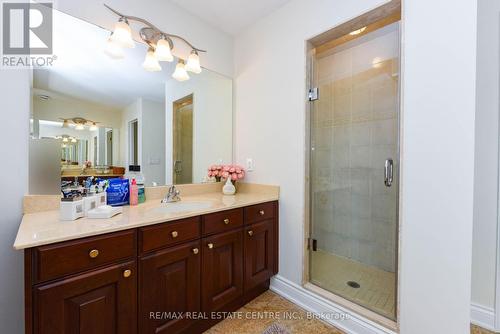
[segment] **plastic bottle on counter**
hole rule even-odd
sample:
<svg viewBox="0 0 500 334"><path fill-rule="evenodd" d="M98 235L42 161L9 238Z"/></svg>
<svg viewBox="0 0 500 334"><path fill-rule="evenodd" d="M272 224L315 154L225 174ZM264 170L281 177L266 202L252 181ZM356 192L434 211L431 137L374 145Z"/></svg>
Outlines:
<svg viewBox="0 0 500 334"><path fill-rule="evenodd" d="M132 179L132 182L130 186L130 193L129 202L131 206L138 205L138 187L137 183L135 179Z"/></svg>

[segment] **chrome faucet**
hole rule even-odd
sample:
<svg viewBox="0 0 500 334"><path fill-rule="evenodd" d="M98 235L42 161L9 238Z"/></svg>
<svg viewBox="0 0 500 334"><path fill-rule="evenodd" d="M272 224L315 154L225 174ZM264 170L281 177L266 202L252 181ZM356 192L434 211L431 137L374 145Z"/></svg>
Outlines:
<svg viewBox="0 0 500 334"><path fill-rule="evenodd" d="M161 200L161 203L170 203L177 202L181 200L180 195L180 191L176 189L175 185L173 185L169 188L168 192L163 200Z"/></svg>

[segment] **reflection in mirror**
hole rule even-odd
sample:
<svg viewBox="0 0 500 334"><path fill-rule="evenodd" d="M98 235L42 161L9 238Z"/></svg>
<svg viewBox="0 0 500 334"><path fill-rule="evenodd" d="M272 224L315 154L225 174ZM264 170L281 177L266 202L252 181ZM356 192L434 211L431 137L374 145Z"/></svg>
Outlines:
<svg viewBox="0 0 500 334"><path fill-rule="evenodd" d="M112 59L104 51L110 32L99 27L54 10L54 54L58 57L53 66L33 70L31 126L31 141L56 140L59 159L57 170L30 174L30 189L37 188L31 184L49 172L57 173L59 179L81 182L89 176L112 178L126 175L130 165L139 165L147 186L168 184L197 183L205 178L207 167L215 163L232 163L232 83L231 79L205 69L199 74L190 73L190 80L180 82L172 78L176 62L160 62L162 69L156 72L148 72L141 66L148 49L146 45L136 42L136 48L125 49L125 57L121 59ZM36 165L48 165L39 160L52 155L33 154L30 150L30 170L37 170Z"/></svg>

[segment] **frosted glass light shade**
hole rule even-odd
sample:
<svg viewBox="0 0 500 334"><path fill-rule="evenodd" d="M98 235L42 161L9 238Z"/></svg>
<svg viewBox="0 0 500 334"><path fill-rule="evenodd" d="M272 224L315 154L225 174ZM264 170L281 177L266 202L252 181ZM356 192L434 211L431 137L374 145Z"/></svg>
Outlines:
<svg viewBox="0 0 500 334"><path fill-rule="evenodd" d="M104 51L108 56L114 59L120 59L124 58L125 55L123 50L121 46L115 41L110 38L112 37L110 37L107 42Z"/></svg>
<svg viewBox="0 0 500 334"><path fill-rule="evenodd" d="M147 53L144 61L142 65L145 70L154 72L157 71L161 71L161 67L157 59L153 50L149 49Z"/></svg>
<svg viewBox="0 0 500 334"><path fill-rule="evenodd" d="M115 24L115 27L113 33L110 38L113 41L117 43L122 47L131 48L135 47L135 44L133 38L132 40L132 35L130 26L126 22L122 21L120 21Z"/></svg>
<svg viewBox="0 0 500 334"><path fill-rule="evenodd" d="M200 64L199 56L196 51L193 50L189 56L187 62L186 67L185 65L186 70L197 74L200 73L201 73L202 70Z"/></svg>
<svg viewBox="0 0 500 334"><path fill-rule="evenodd" d="M185 65L183 60L179 60L179 61L176 66L176 68L173 74L172 75L173 78L179 81L185 81L189 79L189 76L185 68Z"/></svg>
<svg viewBox="0 0 500 334"><path fill-rule="evenodd" d="M96 124L97 123L93 123L89 128L90 131L96 131L98 128Z"/></svg>
<svg viewBox="0 0 500 334"><path fill-rule="evenodd" d="M72 143L76 143L77 141L77 139L76 138L72 138L71 141Z"/></svg>
<svg viewBox="0 0 500 334"><path fill-rule="evenodd" d="M84 130L84 126L81 124L76 124L75 129L76 130Z"/></svg>
<svg viewBox="0 0 500 334"><path fill-rule="evenodd" d="M62 141L64 142L68 142L68 138L67 137L63 137Z"/></svg>
<svg viewBox="0 0 500 334"><path fill-rule="evenodd" d="M174 59L170 49L170 46L167 40L163 39L161 39L156 43L155 55L158 61L163 61L172 62L173 60Z"/></svg>

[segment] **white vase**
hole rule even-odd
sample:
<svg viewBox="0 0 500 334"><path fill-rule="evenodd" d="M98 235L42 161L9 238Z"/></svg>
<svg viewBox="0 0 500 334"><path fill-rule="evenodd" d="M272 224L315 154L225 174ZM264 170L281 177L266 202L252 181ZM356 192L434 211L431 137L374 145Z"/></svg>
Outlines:
<svg viewBox="0 0 500 334"><path fill-rule="evenodd" d="M232 184L231 179L232 178L228 177L224 186L223 187L223 194L226 195L234 195L236 191L236 189L234 185Z"/></svg>

